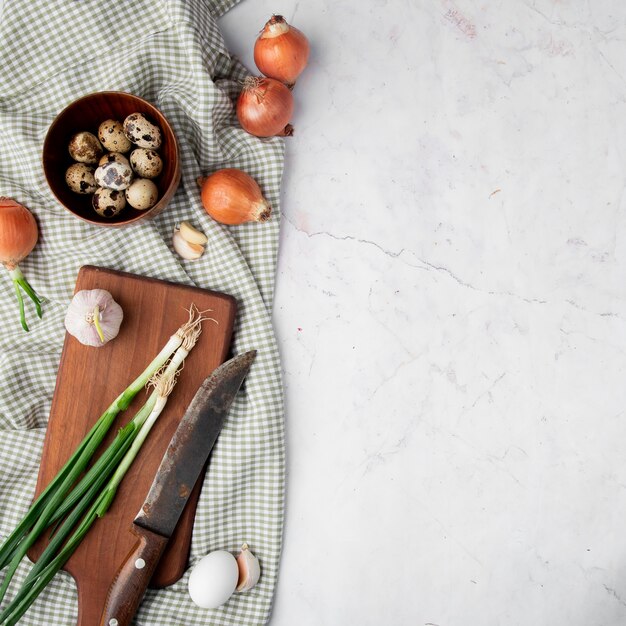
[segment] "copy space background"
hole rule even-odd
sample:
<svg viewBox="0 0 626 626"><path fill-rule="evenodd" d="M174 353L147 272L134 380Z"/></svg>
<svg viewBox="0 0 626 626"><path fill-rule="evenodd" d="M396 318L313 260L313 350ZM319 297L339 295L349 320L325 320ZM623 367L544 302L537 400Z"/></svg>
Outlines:
<svg viewBox="0 0 626 626"><path fill-rule="evenodd" d="M271 626L518 626L615 626L626 623L626 385L626 268L624 191L626 178L626 26L622 2L425 0L301 2L245 0L220 21L228 47L253 70L252 41L272 12L282 13L312 41L312 62L296 86L295 136L287 142L280 247L274 317L286 384L287 506L284 548Z"/></svg>

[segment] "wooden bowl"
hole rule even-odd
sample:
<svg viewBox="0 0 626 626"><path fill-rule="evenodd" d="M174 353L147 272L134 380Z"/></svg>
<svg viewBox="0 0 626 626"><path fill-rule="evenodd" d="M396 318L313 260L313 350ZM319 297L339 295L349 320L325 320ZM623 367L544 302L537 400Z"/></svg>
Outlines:
<svg viewBox="0 0 626 626"><path fill-rule="evenodd" d="M43 144L43 168L49 186L56 198L67 210L80 219L95 225L119 227L135 223L143 219L155 216L163 210L172 198L178 186L181 176L177 141L170 124L158 109L142 98L125 92L110 91L90 94L75 101L65 108L55 119L48 130ZM130 113L141 112L160 128L162 133L162 143L158 151L163 160L163 171L154 181L159 191L159 201L151 208L144 211L137 210L128 205L114 218L105 218L96 213L92 206L92 194L78 194L70 190L65 181L65 173L68 167L74 163L68 152L68 145L73 134L82 131L88 131L97 136L99 124L108 119L123 121Z"/></svg>

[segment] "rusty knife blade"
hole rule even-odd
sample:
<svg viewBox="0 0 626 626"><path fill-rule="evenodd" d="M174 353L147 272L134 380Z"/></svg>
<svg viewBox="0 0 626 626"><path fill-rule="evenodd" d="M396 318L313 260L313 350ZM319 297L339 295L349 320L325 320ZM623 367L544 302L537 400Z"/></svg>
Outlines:
<svg viewBox="0 0 626 626"><path fill-rule="evenodd" d="M172 535L184 507L217 439L234 398L250 368L257 353L253 350L237 356L218 367L200 386L179 425L164 455L154 480L142 507L134 520L134 524L168 538Z"/></svg>

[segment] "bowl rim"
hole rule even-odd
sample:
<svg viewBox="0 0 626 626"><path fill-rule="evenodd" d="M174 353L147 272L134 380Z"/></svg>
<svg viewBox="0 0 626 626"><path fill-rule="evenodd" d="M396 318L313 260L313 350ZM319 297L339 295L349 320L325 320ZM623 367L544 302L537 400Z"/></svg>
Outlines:
<svg viewBox="0 0 626 626"><path fill-rule="evenodd" d="M173 196L181 180L180 155L178 140L172 127L164 113L152 103L146 99L129 92L118 90L95 91L84 95L70 102L57 114L48 127L43 142L41 152L41 160L42 170L48 187L59 204L69 213L76 218L93 225L102 227L115 228L135 224L155 214L155 210L166 195L174 190ZM68 109L80 102L98 96L106 96L108 95L117 96L121 95L128 96L140 101L159 114L173 137L176 161L173 178L162 197L154 206L142 213L125 221L111 222L102 222L89 219L78 214L68 207L64 203L57 195L50 182L47 172L44 156L51 131ZM160 213L166 206L162 206L156 213ZM172 200L171 196L168 202Z"/></svg>

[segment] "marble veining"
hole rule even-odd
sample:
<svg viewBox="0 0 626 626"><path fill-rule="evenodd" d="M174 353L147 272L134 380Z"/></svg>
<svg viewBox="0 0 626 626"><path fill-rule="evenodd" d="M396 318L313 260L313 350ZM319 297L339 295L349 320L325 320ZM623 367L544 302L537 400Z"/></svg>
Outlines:
<svg viewBox="0 0 626 626"><path fill-rule="evenodd" d="M545 626L616 626L626 623L626 408L626 246L626 12L618 0L508 0L500 3L463 0L282 1L245 0L220 20L230 50L253 70L252 47L257 33L272 13L280 13L307 34L312 44L312 61L296 86L295 136L287 141L274 320L284 367L288 469L286 527L272 626Z"/></svg>

